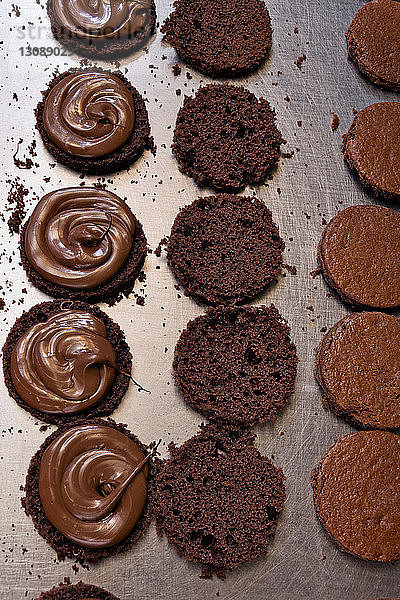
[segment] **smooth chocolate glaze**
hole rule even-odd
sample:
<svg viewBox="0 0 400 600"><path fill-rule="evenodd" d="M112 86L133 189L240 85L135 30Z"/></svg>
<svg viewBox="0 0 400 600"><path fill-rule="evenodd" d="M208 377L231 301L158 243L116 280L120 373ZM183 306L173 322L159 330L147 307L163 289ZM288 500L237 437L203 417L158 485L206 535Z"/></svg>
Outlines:
<svg viewBox="0 0 400 600"><path fill-rule="evenodd" d="M128 38L144 28L150 17L150 2L146 0L53 0L53 10L58 24L68 33L77 37L90 40Z"/></svg>
<svg viewBox="0 0 400 600"><path fill-rule="evenodd" d="M41 460L39 476L39 494L46 515L50 522L66 537L79 545L90 548L105 548L116 544L127 537L138 521L144 509L147 493L148 467L145 463L148 458L130 438L114 428L100 425L78 425L66 431L53 441L46 449Z"/></svg>
<svg viewBox="0 0 400 600"><path fill-rule="evenodd" d="M125 143L133 130L135 118L134 100L131 93L119 77L110 73L93 70L73 73L61 79L50 91L46 99L43 114L43 123L49 137L58 147L75 156L86 158L96 158L112 153Z"/></svg>
<svg viewBox="0 0 400 600"><path fill-rule="evenodd" d="M16 391L26 403L42 412L50 414L73 414L88 410L100 402L108 392L114 380L117 368L114 348L108 340L104 323L93 315L87 312L75 310L66 310L55 314L46 321L35 324L19 339L12 352L10 372Z"/></svg>
<svg viewBox="0 0 400 600"><path fill-rule="evenodd" d="M73 289L92 289L111 279L121 268L129 255L135 230L135 219L126 203L116 195L110 192L93 188L77 187L58 190L45 195L37 205L28 223L25 234L25 249L28 259L37 272L45 279L62 286Z"/></svg>

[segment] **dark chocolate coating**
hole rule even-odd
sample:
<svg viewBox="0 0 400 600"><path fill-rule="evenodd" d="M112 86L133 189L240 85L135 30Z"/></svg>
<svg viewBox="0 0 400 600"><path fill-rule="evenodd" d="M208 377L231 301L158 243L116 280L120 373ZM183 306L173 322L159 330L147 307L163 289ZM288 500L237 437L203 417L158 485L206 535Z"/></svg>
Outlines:
<svg viewBox="0 0 400 600"><path fill-rule="evenodd" d="M395 429L400 427L400 321L396 316L375 312L362 312L346 316L332 327L323 338L317 351L315 374L324 394L324 404L338 415L347 419L358 427L373 429Z"/></svg>
<svg viewBox="0 0 400 600"><path fill-rule="evenodd" d="M314 501L317 514L330 537L338 544L340 549L362 559L377 562L391 562L400 559L400 460L400 437L390 432L376 431L364 431L347 435L337 440L330 448L326 456L314 470L313 478Z"/></svg>
<svg viewBox="0 0 400 600"><path fill-rule="evenodd" d="M318 261L326 282L340 295L343 301L352 305L380 309L394 309L400 306L400 214L386 207L357 205L341 211L329 222L324 231L318 249Z"/></svg>
<svg viewBox="0 0 400 600"><path fill-rule="evenodd" d="M400 91L400 3L396 0L372 0L361 7L353 18L346 35L349 57L353 60L363 74L372 82L380 86Z"/></svg>

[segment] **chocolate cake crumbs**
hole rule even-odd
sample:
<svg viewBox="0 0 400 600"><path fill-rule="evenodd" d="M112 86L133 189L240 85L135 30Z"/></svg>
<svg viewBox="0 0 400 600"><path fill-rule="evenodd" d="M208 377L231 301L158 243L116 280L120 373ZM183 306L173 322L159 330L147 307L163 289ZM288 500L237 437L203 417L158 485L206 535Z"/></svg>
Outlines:
<svg viewBox="0 0 400 600"><path fill-rule="evenodd" d="M331 113L332 115L332 121L331 128L332 132L336 131L339 125L340 121L338 115L335 113Z"/></svg>
<svg viewBox="0 0 400 600"><path fill-rule="evenodd" d="M178 76L180 75L182 71L180 65L177 63L172 66L172 69L174 76Z"/></svg>
<svg viewBox="0 0 400 600"><path fill-rule="evenodd" d="M306 59L306 55L304 54L300 56L299 56L295 62L295 63L300 70L301 68L303 63Z"/></svg>
<svg viewBox="0 0 400 600"><path fill-rule="evenodd" d="M154 498L154 509L159 536L165 534L180 556L197 563L202 567L202 577L209 578L214 574L224 579L227 572L264 554L275 534L278 518L283 509L286 497L282 470L274 466L270 459L261 455L254 445L254 436L245 430L231 428L225 429L211 425L201 427L200 432L177 448L173 443L169 447L171 457L164 463L157 475Z"/></svg>
<svg viewBox="0 0 400 600"><path fill-rule="evenodd" d="M11 186L7 197L7 201L9 208L6 210L12 210L11 215L7 222L10 234L19 233L21 224L26 215L25 202L25 197L29 194L29 190L20 182L19 177L10 182Z"/></svg>

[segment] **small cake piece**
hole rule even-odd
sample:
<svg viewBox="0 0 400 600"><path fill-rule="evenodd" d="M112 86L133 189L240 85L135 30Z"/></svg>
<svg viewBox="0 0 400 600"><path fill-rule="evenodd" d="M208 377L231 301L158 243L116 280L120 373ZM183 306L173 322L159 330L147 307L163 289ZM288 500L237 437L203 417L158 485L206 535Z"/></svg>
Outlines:
<svg viewBox="0 0 400 600"><path fill-rule="evenodd" d="M126 203L116 195L106 190L88 187L77 187L56 190L44 196L36 206L31 216L21 232L20 248L22 263L30 282L42 291L57 298L79 299L90 302L105 302L110 304L131 292L142 267L147 253L147 242L141 225Z"/></svg>
<svg viewBox="0 0 400 600"><path fill-rule="evenodd" d="M149 458L149 449L121 424L98 419L87 421L77 421L75 425L63 426L47 438L31 460L25 484L26 495L22 502L26 514L31 517L38 532L56 552L59 560L69 557L82 563L96 563L102 559L128 550L139 540L148 527L152 519L153 467Z"/></svg>
<svg viewBox="0 0 400 600"><path fill-rule="evenodd" d="M278 518L283 509L286 497L282 470L274 466L270 459L260 454L253 444L254 436L246 430L228 430L212 425L202 426L199 433L177 448L173 443L169 447L171 458L164 463L157 477L154 505L157 526L160 536L165 533L169 542L175 547L179 555L201 565L203 578L215 575L224 578L227 572L264 554L275 534Z"/></svg>
<svg viewBox="0 0 400 600"><path fill-rule="evenodd" d="M365 560L380 562L391 562L400 559L400 437L390 432L376 431L364 431L344 436L336 441L330 448L326 456L314 470L313 478L314 501L317 514L330 537L338 544L340 549Z"/></svg>
<svg viewBox="0 0 400 600"><path fill-rule="evenodd" d="M47 149L57 161L76 171L87 174L105 174L128 168L145 150L153 147L147 111L144 101L140 94L120 72L111 72L96 68L89 69L72 69L57 76L51 81L36 109L37 128Z"/></svg>
<svg viewBox="0 0 400 600"><path fill-rule="evenodd" d="M177 117L172 148L182 172L190 176L199 186L210 186L218 190L235 192L250 184L262 184L273 167L278 162L280 149L283 139L275 123L275 113L265 99L257 99L255 95L245 88L224 83L208 85L199 89L194 97L186 97Z"/></svg>
<svg viewBox="0 0 400 600"><path fill-rule="evenodd" d="M350 314L338 322L324 337L317 351L315 374L324 394L324 403L334 412L359 427L374 429L393 429L400 428L400 320L394 316L376 312L364 312Z"/></svg>
<svg viewBox="0 0 400 600"><path fill-rule="evenodd" d="M124 335L119 326L100 309L81 302L55 301L38 304L18 318L8 335L3 348L3 368L5 383L12 398L25 410L44 421L58 424L67 423L77 417L110 415L120 403L128 388L132 365L132 356Z"/></svg>
<svg viewBox="0 0 400 600"><path fill-rule="evenodd" d="M118 598L104 589L103 588L83 583L82 581L77 584L73 585L62 583L48 591L42 593L37 600L119 600Z"/></svg>
<svg viewBox="0 0 400 600"><path fill-rule="evenodd" d="M87 0L80 1L78 9L74 0L47 0L47 11L50 19L52 32L55 38L74 52L89 56L95 59L112 58L130 53L144 46L148 41L155 29L156 15L154 0L102 0L94 2Z"/></svg>
<svg viewBox="0 0 400 600"><path fill-rule="evenodd" d="M355 117L348 133L343 136L343 152L346 161L359 178L361 183L376 196L395 201L400 201L400 102L383 102L371 105L358 112Z"/></svg>
<svg viewBox="0 0 400 600"><path fill-rule="evenodd" d="M341 211L329 222L324 231L318 249L318 262L326 281L341 297L343 301L352 305L380 309L392 309L400 307L400 214L386 207L357 205Z"/></svg>
<svg viewBox="0 0 400 600"><path fill-rule="evenodd" d="M175 48L179 56L184 62L213 77L238 75L255 70L268 54L272 44L272 32L270 16L263 0L214 0L210 2L206 0L175 0L174 10L166 20L161 30L165 35L165 41Z"/></svg>
<svg viewBox="0 0 400 600"><path fill-rule="evenodd" d="M249 426L261 422L274 421L278 413L288 402L294 391L297 366L296 346L290 340L290 329L275 307L259 307L215 308L189 322L180 337L175 349L173 368L175 381L185 400L190 406L212 420Z"/></svg>
<svg viewBox="0 0 400 600"><path fill-rule="evenodd" d="M363 74L371 81L380 86L400 91L400 5L398 0L372 0L361 7L356 14L346 34L349 57L353 60Z"/></svg>
<svg viewBox="0 0 400 600"><path fill-rule="evenodd" d="M193 297L197 302L211 305L232 304L241 303L256 296L276 280L281 268L284 245L270 212L264 203L254 198L222 194L214 197L199 198L190 205L181 210L174 222L168 244L167 251L168 262L172 271L184 288L186 294Z"/></svg>

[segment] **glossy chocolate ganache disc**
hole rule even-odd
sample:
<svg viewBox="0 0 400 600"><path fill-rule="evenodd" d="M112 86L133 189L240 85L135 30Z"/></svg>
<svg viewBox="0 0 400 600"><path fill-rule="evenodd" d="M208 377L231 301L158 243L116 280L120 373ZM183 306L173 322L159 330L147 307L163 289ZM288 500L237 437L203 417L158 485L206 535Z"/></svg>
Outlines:
<svg viewBox="0 0 400 600"><path fill-rule="evenodd" d="M3 363L5 382L11 395L21 407L42 420L53 423L69 422L75 417L108 415L118 406L128 388L132 365L132 357L123 333L117 324L98 308L80 302L56 301L37 305L17 319L8 336L3 348Z"/></svg>
<svg viewBox="0 0 400 600"><path fill-rule="evenodd" d="M107 556L117 554L130 548L142 535L151 521L151 476L150 450L123 426L110 421L93 420L78 422L72 427L61 428L46 439L31 461L26 481L26 497L22 500L26 513L31 517L38 531L55 550L59 558L68 556L82 562L95 563Z"/></svg>
<svg viewBox="0 0 400 600"><path fill-rule="evenodd" d="M154 31L156 19L156 10L154 0L48 0L47 9L54 37L77 53L92 56L98 58L122 55L137 50L145 45Z"/></svg>
<svg viewBox="0 0 400 600"><path fill-rule="evenodd" d="M143 264L146 253L146 239L141 225L133 214L125 201L109 191L88 187L78 187L57 190L45 195L37 205L22 232L20 249L23 265L31 282L44 292L56 297L79 298L90 301L103 301L111 303L123 293L127 294L131 290Z"/></svg>
<svg viewBox="0 0 400 600"><path fill-rule="evenodd" d="M113 172L129 167L145 150L152 147L147 110L143 99L139 93L120 72L111 72L96 68L89 69L72 69L54 78L50 83L36 109L37 126L47 150L54 156L57 161L76 171L88 174L101 174Z"/></svg>

